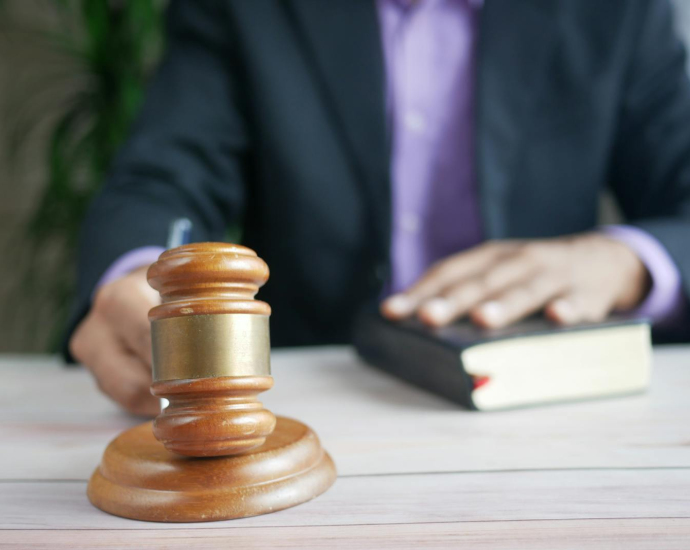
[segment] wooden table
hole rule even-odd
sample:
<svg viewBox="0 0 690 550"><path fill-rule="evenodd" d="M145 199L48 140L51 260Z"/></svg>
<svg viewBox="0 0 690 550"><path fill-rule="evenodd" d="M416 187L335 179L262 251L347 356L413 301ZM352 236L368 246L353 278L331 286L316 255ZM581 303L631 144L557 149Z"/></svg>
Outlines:
<svg viewBox="0 0 690 550"><path fill-rule="evenodd" d="M339 467L339 479L328 493L305 505L261 517L207 524L153 524L112 517L92 507L85 497L86 483L108 441L123 429L140 422L124 414L98 393L87 372L81 369L64 369L56 358L0 355L0 547L22 548L379 548L489 548L493 549L638 548L690 548L690 347L658 348L651 393L622 399L495 413L470 413L361 364L348 348L317 348L274 353L275 388L263 396L268 407L277 413L298 418L314 427Z"/></svg>

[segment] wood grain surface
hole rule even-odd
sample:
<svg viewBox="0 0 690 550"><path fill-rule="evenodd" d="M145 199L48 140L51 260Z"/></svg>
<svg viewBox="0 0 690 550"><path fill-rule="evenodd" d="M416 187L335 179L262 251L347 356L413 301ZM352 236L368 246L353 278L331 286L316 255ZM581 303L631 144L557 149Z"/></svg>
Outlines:
<svg viewBox="0 0 690 550"><path fill-rule="evenodd" d="M293 419L278 417L275 428L262 445L244 454L199 459L182 456L169 451L155 438L150 421L125 431L109 444L87 487L87 495L92 504L103 511L125 518L156 522L204 522L242 518L275 512L307 502L324 492L335 482L336 473L332 459L322 448L317 436L305 425Z"/></svg>
<svg viewBox="0 0 690 550"><path fill-rule="evenodd" d="M264 407L257 395L273 387L273 378L269 376L234 376L208 378L158 381L152 384L151 391L156 396L168 399L169 404L153 421L153 434L168 450L181 455L197 457L224 456L250 451L262 445L275 428L276 419L273 413Z"/></svg>
<svg viewBox="0 0 690 550"><path fill-rule="evenodd" d="M265 405L277 414L298 418L313 427L336 462L340 476L333 488L316 500L275 514L220 523L156 525L116 518L93 508L85 497L86 482L107 443L123 429L142 422L123 414L98 393L87 373L79 369L64 370L53 357L5 357L0 358L0 530L0 548L226 548L231 547L316 548L457 548L464 544L476 548L690 548L690 347L656 349L651 393L623 399L487 414L467 412L360 364L348 348L321 348L275 352L273 364L276 387L265 395Z"/></svg>
<svg viewBox="0 0 690 550"><path fill-rule="evenodd" d="M475 550L577 550L596 548L611 550L687 550L690 519L671 519L655 520L595 520L457 523L388 525L384 526L363 526L353 525L326 527L263 529L241 528L230 531L219 530L133 531L82 531L14 532L4 533L0 548L14 548L51 550L55 548L88 549L163 548L169 550L192 548L196 550L237 548L259 549L324 549L351 548L376 550L385 549L452 549L471 548Z"/></svg>
<svg viewBox="0 0 690 550"><path fill-rule="evenodd" d="M258 290L269 278L268 265L251 249L237 244L208 243L193 243L167 250L148 269L147 278L151 286L161 294L162 304L149 310L150 321L176 316L241 313L270 315L271 311L269 304L253 299Z"/></svg>

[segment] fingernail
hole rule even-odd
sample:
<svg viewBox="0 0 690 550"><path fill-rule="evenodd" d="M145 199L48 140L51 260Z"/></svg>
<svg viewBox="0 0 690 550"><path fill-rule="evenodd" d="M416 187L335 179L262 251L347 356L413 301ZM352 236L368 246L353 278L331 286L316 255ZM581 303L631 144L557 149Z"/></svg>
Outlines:
<svg viewBox="0 0 690 550"><path fill-rule="evenodd" d="M395 315L406 315L412 312L413 306L412 300L410 300L407 296L400 294L391 297L386 300L383 305L389 312Z"/></svg>
<svg viewBox="0 0 690 550"><path fill-rule="evenodd" d="M569 322L573 320L575 313L572 305L568 300L560 299L553 302L552 309L560 321L565 322Z"/></svg>
<svg viewBox="0 0 690 550"><path fill-rule="evenodd" d="M504 309L502 305L498 302L494 301L490 301L483 304L480 308L480 314L485 321L486 322L491 325L495 325L499 324L503 321L504 315Z"/></svg>
<svg viewBox="0 0 690 550"><path fill-rule="evenodd" d="M422 307L424 315L428 317L433 321L439 323L443 323L449 320L452 315L450 304L446 299L440 298L434 298L425 303Z"/></svg>

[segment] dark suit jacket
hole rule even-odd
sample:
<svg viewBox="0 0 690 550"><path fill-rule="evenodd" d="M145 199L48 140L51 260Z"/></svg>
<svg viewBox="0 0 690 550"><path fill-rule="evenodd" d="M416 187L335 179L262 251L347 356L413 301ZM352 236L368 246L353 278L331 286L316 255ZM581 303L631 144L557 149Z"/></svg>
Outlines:
<svg viewBox="0 0 690 550"><path fill-rule="evenodd" d="M229 225L242 224L243 241L268 262L273 276L259 296L273 306L272 334L275 345L296 345L347 341L356 307L379 294L389 271L390 209L389 141L386 128L383 63L375 0L174 0L169 8L167 52L148 92L143 111L86 220L80 250L78 301L74 323L88 310L91 291L104 270L121 254L143 245L165 244L170 221L183 215L194 222L193 240L223 240ZM476 159L485 236L490 239L548 237L590 230L596 225L599 192L610 185L630 223L643 228L664 244L679 266L690 291L690 85L684 69L685 51L673 30L671 8L666 0L486 0L481 16L476 83L477 90Z"/></svg>

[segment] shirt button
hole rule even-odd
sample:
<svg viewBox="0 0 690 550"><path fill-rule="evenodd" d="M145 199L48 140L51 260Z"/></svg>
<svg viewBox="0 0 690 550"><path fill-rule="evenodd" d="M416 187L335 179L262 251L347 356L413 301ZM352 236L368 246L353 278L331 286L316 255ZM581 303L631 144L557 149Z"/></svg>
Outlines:
<svg viewBox="0 0 690 550"><path fill-rule="evenodd" d="M401 221L401 227L405 232L415 234L419 232L420 226L420 222L418 215L412 213L402 214Z"/></svg>
<svg viewBox="0 0 690 550"><path fill-rule="evenodd" d="M415 111L408 111L404 116L404 123L407 128L412 131L420 133L424 131L427 127L426 120L422 113Z"/></svg>

